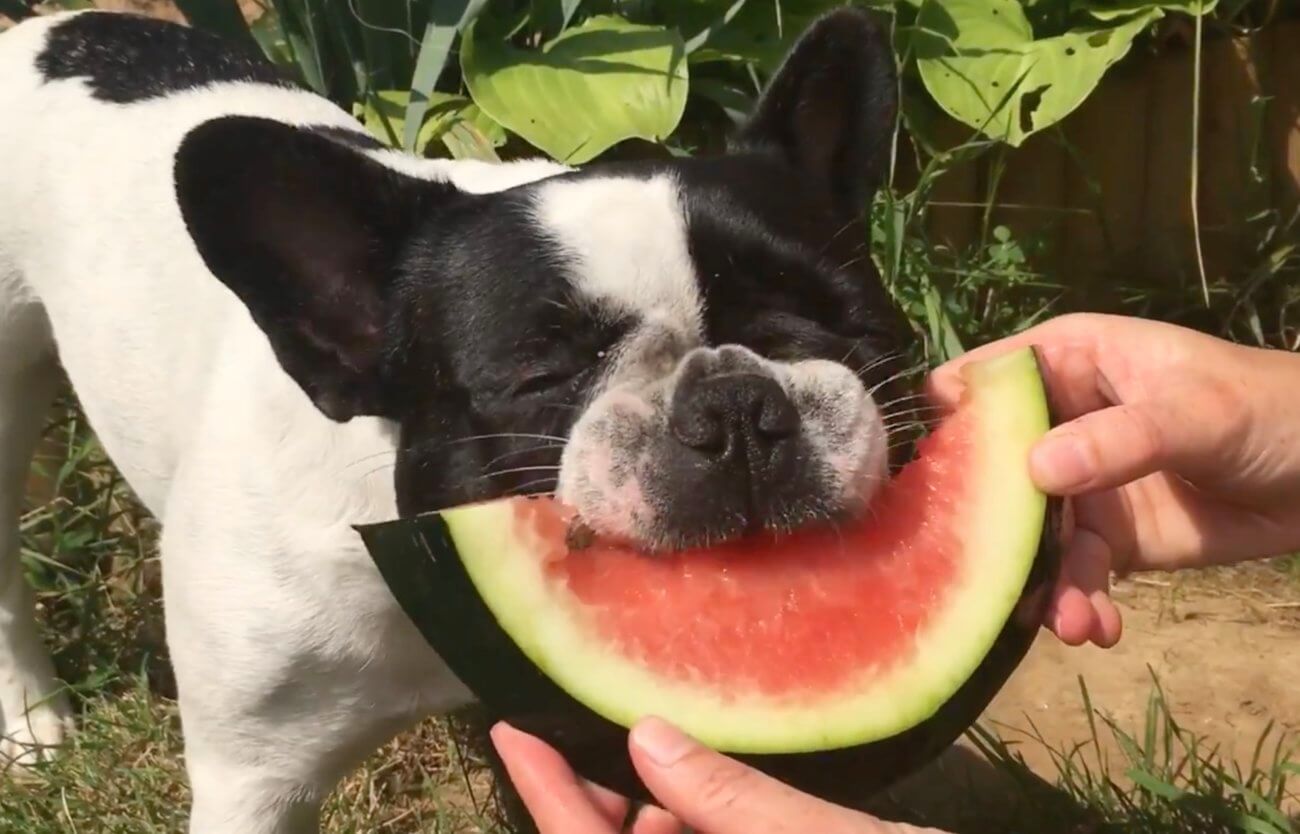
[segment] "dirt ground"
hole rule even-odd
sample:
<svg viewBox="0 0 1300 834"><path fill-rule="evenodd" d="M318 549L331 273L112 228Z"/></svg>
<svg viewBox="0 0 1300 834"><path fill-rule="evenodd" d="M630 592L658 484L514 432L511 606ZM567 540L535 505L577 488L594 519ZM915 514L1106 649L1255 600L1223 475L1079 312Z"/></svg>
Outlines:
<svg viewBox="0 0 1300 834"><path fill-rule="evenodd" d="M1271 754L1279 730L1292 735L1293 760L1300 756L1300 584L1265 567L1170 578L1141 578L1119 584L1114 592L1124 616L1125 632L1120 644L1111 650L1066 647L1045 633L985 714L983 723L1016 747L1032 769L1046 780L1054 782L1058 771L1049 749L1067 750L1092 738L1078 680L1082 675L1094 706L1127 732L1141 738L1155 675L1173 715L1183 728L1202 737L1228 760L1248 769L1256 743L1271 721L1273 726L1266 755ZM992 791L1009 786L963 743L895 791L891 801L904 809L920 809L923 822L965 830L972 786ZM1124 773L1123 754L1109 732L1101 725L1102 755L1113 764L1112 773ZM948 809L935 798L952 794L956 808ZM1291 800L1287 812L1300 814L1300 802Z"/></svg>

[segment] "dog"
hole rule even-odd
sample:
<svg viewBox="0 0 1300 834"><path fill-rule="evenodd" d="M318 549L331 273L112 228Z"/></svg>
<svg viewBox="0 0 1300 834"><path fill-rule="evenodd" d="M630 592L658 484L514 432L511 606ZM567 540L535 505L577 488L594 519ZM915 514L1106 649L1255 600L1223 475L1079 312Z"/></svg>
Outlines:
<svg viewBox="0 0 1300 834"><path fill-rule="evenodd" d="M69 713L35 625L18 558L17 517L25 474L63 368L104 448L142 503L160 520L166 635L178 687L194 834L284 834L316 831L321 800L363 757L419 718L473 702L396 606L352 527L504 495L556 493L594 533L626 538L649 553L753 532L826 522L864 512L890 468L890 412L911 332L871 261L864 211L889 168L897 103L895 69L886 30L866 13L842 8L818 20L797 40L725 152L710 157L611 162L577 170L539 158L498 164L418 158L380 146L348 112L287 80L259 55L192 28L126 14L86 11L31 18L0 35L0 729L5 757L26 764L55 750L68 731Z"/></svg>

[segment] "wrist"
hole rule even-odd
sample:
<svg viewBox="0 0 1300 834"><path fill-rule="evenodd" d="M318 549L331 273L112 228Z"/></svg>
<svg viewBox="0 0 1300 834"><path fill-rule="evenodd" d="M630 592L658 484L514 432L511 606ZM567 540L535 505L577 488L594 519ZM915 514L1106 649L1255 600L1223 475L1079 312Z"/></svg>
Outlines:
<svg viewBox="0 0 1300 834"><path fill-rule="evenodd" d="M1255 493L1263 504L1286 510L1300 525L1300 353L1269 348L1245 348L1243 373L1248 409L1244 467Z"/></svg>

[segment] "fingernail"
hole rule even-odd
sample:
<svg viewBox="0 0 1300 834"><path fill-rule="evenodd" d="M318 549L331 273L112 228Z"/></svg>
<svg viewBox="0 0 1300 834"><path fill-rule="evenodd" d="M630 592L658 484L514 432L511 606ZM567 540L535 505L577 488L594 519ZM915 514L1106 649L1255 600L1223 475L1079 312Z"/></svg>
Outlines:
<svg viewBox="0 0 1300 834"><path fill-rule="evenodd" d="M668 723L655 717L650 717L637 724L631 732L631 739L634 744L647 754L649 758L662 767L672 766L696 746L696 742Z"/></svg>
<svg viewBox="0 0 1300 834"><path fill-rule="evenodd" d="M1049 434L1034 447L1030 456L1031 475L1038 487L1046 492L1055 493L1068 491L1085 483L1093 477L1095 468L1088 452L1080 439L1071 435L1053 436Z"/></svg>

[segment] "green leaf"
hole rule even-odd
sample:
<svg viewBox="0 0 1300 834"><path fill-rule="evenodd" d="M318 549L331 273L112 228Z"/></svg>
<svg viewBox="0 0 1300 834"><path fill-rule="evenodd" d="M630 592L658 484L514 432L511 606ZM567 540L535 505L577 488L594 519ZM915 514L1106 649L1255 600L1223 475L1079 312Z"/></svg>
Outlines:
<svg viewBox="0 0 1300 834"><path fill-rule="evenodd" d="M453 146L453 140L473 140L475 148L495 149L504 145L508 137L504 128L480 109L476 104L466 97L457 95L435 94L440 99L431 105L427 119L420 131L417 144L421 152L434 141L441 139L451 153L458 158L457 148ZM485 158L485 153L480 153L473 158ZM494 149L491 158L496 161Z"/></svg>
<svg viewBox="0 0 1300 834"><path fill-rule="evenodd" d="M428 108L431 104L435 85L444 68L456 34L463 31L480 13L487 0L435 0L431 6L430 13L411 80L411 90L405 122L412 127L403 134L403 145L409 150L415 150L417 135L415 126L421 124Z"/></svg>
<svg viewBox="0 0 1300 834"><path fill-rule="evenodd" d="M676 32L657 26L636 25L615 16L598 16L562 33L540 50L520 50L502 42L476 36L474 24L466 30L461 49L461 69L473 100L493 119L554 158L574 165L585 163L617 143L633 137L661 142L678 126L686 104L688 73L683 41Z"/></svg>
<svg viewBox="0 0 1300 834"><path fill-rule="evenodd" d="M1207 14L1213 11L1218 0L1093 0L1081 4L1078 8L1099 20L1110 21L1135 15L1143 15L1155 10L1179 12L1190 15Z"/></svg>
<svg viewBox="0 0 1300 834"><path fill-rule="evenodd" d="M932 285L925 287L924 303L930 341L938 353L941 361L947 361L964 354L964 348L953 324L943 307L943 302L938 290Z"/></svg>
<svg viewBox="0 0 1300 834"><path fill-rule="evenodd" d="M441 139L453 157L457 159L474 159L490 162L501 162L491 142L471 121L462 120L453 123Z"/></svg>
<svg viewBox="0 0 1300 834"><path fill-rule="evenodd" d="M914 41L921 78L933 98L948 114L993 138L1019 147L1028 136L1060 121L1082 103L1100 81L1106 70L1127 53L1136 35L1164 13L1154 6L1119 24L1102 28L1076 29L1059 36L1037 40L1018 0L926 0L918 16Z"/></svg>
<svg viewBox="0 0 1300 834"><path fill-rule="evenodd" d="M840 4L838 0L783 0L777 2L732 3L720 16L718 0L660 0L661 18L672 21L680 31L697 32L693 41L704 35L705 41L688 50L692 63L749 63L765 74L775 70L796 38L822 13Z"/></svg>
<svg viewBox="0 0 1300 834"><path fill-rule="evenodd" d="M250 33L260 46L263 52L275 63L283 67L290 67L296 72L298 68L294 62L294 55L281 27L279 14L265 13L258 18L250 27Z"/></svg>
<svg viewBox="0 0 1300 834"><path fill-rule="evenodd" d="M320 95L328 96L330 92L327 82L324 63L321 52L322 46L318 37L319 25L310 6L300 0L274 0L275 11L283 38L305 84Z"/></svg>
<svg viewBox="0 0 1300 834"><path fill-rule="evenodd" d="M469 99L464 96L435 92L429 97L425 121L418 127L410 150L423 155L432 142L442 139L454 156L456 149L445 138L460 122L469 125L468 134L460 131L458 141L473 140L475 145L484 144L490 149L502 146L507 139L505 129L484 113ZM404 143L402 137L407 133L406 116L409 112L410 92L397 90L385 90L374 93L365 104L354 106L354 113L379 140L395 147ZM481 153L474 158L483 158Z"/></svg>
<svg viewBox="0 0 1300 834"><path fill-rule="evenodd" d="M404 130L404 121L405 109L409 99L409 93L404 91L382 90L370 94L364 103L359 102L353 106L353 115L362 120L364 124L378 140L392 146L397 146Z"/></svg>
<svg viewBox="0 0 1300 834"><path fill-rule="evenodd" d="M693 53L705 45L724 27L731 22L746 5L749 0L735 0L727 9L721 17L714 20L685 42L685 49L688 54Z"/></svg>
<svg viewBox="0 0 1300 834"><path fill-rule="evenodd" d="M719 106L734 123L741 124L748 118L753 108L754 98L751 92L744 87L729 80L714 78L692 79L691 86L691 93L712 101Z"/></svg>
<svg viewBox="0 0 1300 834"><path fill-rule="evenodd" d="M562 19L561 26L561 31L566 30L570 23L582 0L561 0Z"/></svg>

